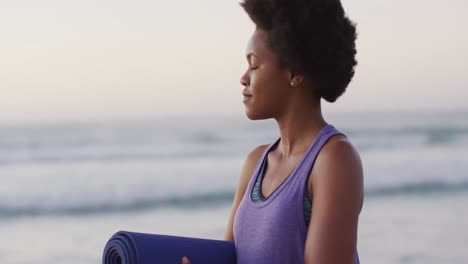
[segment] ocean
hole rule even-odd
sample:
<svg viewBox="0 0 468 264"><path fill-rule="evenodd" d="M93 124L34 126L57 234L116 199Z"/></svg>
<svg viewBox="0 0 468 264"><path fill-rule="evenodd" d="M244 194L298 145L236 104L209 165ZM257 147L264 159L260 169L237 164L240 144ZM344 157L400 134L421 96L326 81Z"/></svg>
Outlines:
<svg viewBox="0 0 468 264"><path fill-rule="evenodd" d="M68 122L7 124L0 125L0 263L15 264L36 263L100 263L104 245L111 236L119 230L222 239L242 164L250 150L261 144L270 144L280 135L274 120L251 121L244 116L234 117L189 117ZM326 120L348 136L360 153L364 165L365 199L359 222L358 250L362 263L468 263L468 112L409 112L363 113L325 113Z"/></svg>

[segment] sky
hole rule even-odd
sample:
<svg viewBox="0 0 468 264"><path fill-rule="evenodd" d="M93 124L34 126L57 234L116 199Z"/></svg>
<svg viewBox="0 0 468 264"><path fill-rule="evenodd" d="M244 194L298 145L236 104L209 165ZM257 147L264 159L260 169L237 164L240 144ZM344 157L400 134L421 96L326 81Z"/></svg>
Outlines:
<svg viewBox="0 0 468 264"><path fill-rule="evenodd" d="M173 0L169 1L147 0L41 0L0 0L0 122L55 120L137 118L166 116L231 115L245 116L240 78L246 68L245 49L254 26L237 1L225 0ZM324 103L324 111L339 112L361 111L438 110L468 110L468 82L465 76L468 68L468 17L464 14L468 7L468 2L461 0L438 1L432 0L342 0L343 5L350 19L356 22L358 31L356 75L344 95L334 104Z"/></svg>

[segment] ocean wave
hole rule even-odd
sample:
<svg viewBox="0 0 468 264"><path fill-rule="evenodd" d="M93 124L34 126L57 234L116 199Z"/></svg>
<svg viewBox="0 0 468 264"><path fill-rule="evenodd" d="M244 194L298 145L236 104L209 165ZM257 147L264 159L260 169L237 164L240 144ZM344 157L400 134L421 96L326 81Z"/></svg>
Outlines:
<svg viewBox="0 0 468 264"><path fill-rule="evenodd" d="M15 218L20 217L43 216L82 215L120 213L125 213L150 210L162 208L187 208L210 207L231 203L234 197L234 192L215 192L211 193L199 194L184 197L178 196L155 199L137 199L120 204L116 203L98 204L88 204L63 207L59 206L55 207L48 207L34 206L16 208L11 206L0 208L0 218Z"/></svg>
<svg viewBox="0 0 468 264"><path fill-rule="evenodd" d="M366 196L369 197L402 196L403 195L424 195L437 194L450 193L463 192L468 191L468 181L454 183L431 181L432 182L423 182L407 183L396 186L377 187L366 191Z"/></svg>
<svg viewBox="0 0 468 264"><path fill-rule="evenodd" d="M21 164L52 164L84 162L111 162L132 161L137 160L141 161L148 160L155 160L159 161L168 160L179 160L194 159L202 157L215 159L221 157L226 157L235 156L226 149L207 150L203 149L193 149L176 151L174 150L164 150L158 149L155 145L155 149L152 153L148 152L142 152L134 151L133 154L131 150L108 153L97 148L93 150L89 150L88 153L67 153L62 151L55 153L43 153L36 155L26 155L26 154L14 156L5 154L2 157L0 154L0 166L5 166Z"/></svg>
<svg viewBox="0 0 468 264"><path fill-rule="evenodd" d="M53 144L39 148L31 148L27 145L19 145L13 148L0 148L0 166L14 165L19 164L51 163L99 161L105 162L127 160L160 160L185 158L189 159L198 157L213 158L221 156L234 156L251 148L255 143L242 141L242 139L221 140L207 135L197 135L195 140L186 138L169 142L141 142L135 145L128 143L103 144L102 142L97 142L92 146L87 145L79 146L54 146ZM424 149L436 147L450 150L454 148L468 148L468 131L464 133L453 131L449 133L436 130L398 133L360 131L346 133L359 150L363 152L376 150L389 151L393 150ZM272 142L276 138L272 136L271 140L266 139L260 140L256 144Z"/></svg>
<svg viewBox="0 0 468 264"><path fill-rule="evenodd" d="M246 152L256 145L271 143L278 137L274 122L248 123L232 120L223 120L223 126L219 126L221 120L189 121L178 120L170 121L164 120L159 122L148 120L140 123L114 123L30 126L11 128L0 127L0 166L35 163L50 163L88 161L112 161L146 159L157 160L171 158L202 156L209 158L221 155L236 155ZM440 120L432 116L425 116L430 121L421 123L419 117L404 122L400 119L404 116L380 117L374 119L349 123L343 122L356 119L344 119L336 126L347 135L360 151L422 149L436 147L442 147L446 149L468 147L468 123L464 117L452 116ZM386 122L380 122L383 117ZM445 125L442 121L449 122Z"/></svg>
<svg viewBox="0 0 468 264"><path fill-rule="evenodd" d="M198 194L187 196L178 196L155 199L135 199L131 201L119 203L85 204L81 204L65 207L58 206L54 207L43 207L39 206L19 207L15 208L14 205L4 206L0 206L0 219L7 219L23 217L58 216L89 215L101 214L126 213L171 208L175 209L192 208L203 208L221 206L227 206L232 203L234 196L234 192L224 191ZM418 196L423 197L427 195L434 195L459 193L468 191L468 181L455 183L441 182L430 182L408 183L396 186L378 187L371 188L365 191L366 200L382 197L413 196Z"/></svg>

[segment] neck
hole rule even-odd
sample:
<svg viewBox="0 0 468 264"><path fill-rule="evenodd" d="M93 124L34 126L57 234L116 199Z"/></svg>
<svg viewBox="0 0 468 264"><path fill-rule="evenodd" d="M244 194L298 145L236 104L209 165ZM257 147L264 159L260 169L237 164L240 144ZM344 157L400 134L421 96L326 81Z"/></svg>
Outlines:
<svg viewBox="0 0 468 264"><path fill-rule="evenodd" d="M295 103L290 105L283 113L286 113L275 118L279 129L281 138L277 148L278 154L281 159L287 159L292 156L300 155L302 156L323 127L327 125L322 115L320 99L310 100L310 97L301 97L303 98L295 101Z"/></svg>

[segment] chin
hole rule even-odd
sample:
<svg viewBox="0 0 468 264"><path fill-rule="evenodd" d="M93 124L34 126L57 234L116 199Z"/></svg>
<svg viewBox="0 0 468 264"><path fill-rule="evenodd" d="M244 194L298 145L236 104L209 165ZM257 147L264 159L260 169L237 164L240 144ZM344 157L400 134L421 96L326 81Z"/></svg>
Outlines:
<svg viewBox="0 0 468 264"><path fill-rule="evenodd" d="M258 111L254 111L253 109L246 108L246 109L245 113L247 117L251 120L263 120L272 118L272 116L265 113L262 113Z"/></svg>

